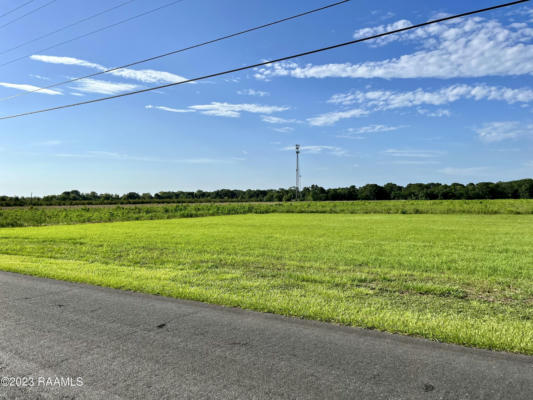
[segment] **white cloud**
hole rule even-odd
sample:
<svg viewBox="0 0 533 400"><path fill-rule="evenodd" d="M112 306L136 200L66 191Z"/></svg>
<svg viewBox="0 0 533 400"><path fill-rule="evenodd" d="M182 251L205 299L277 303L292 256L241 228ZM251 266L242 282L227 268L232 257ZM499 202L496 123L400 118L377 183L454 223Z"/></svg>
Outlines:
<svg viewBox="0 0 533 400"><path fill-rule="evenodd" d="M56 157L67 158L92 159L122 160L126 161L167 163L190 164L230 164L236 161L242 161L245 159L233 157L228 159L200 158L172 159L164 159L155 157L135 156L120 153L105 151L88 151L84 153L61 153L55 154Z"/></svg>
<svg viewBox="0 0 533 400"><path fill-rule="evenodd" d="M79 59L71 57L50 56L44 55L31 55L30 59L47 63L55 64L70 65L86 67L102 71L107 69L106 68L98 64Z"/></svg>
<svg viewBox="0 0 533 400"><path fill-rule="evenodd" d="M194 105L184 109L180 109L164 106L145 105L145 109L156 109L169 112L178 113L187 113L200 112L206 115L226 117L235 118L240 117L242 112L268 114L288 110L288 107L271 106L254 104L234 104L217 102L213 102L206 105ZM263 120L270 117L268 116L262 116Z"/></svg>
<svg viewBox="0 0 533 400"><path fill-rule="evenodd" d="M440 151L428 150L413 150L409 149L405 150L395 149L389 149L384 151L384 153L393 157L412 158L435 158L443 155L444 153Z"/></svg>
<svg viewBox="0 0 533 400"><path fill-rule="evenodd" d="M495 122L487 123L482 127L475 130L479 138L486 142L498 142L509 139L513 139L528 135L533 135L533 124L527 125L525 126L516 121L505 121L503 122Z"/></svg>
<svg viewBox="0 0 533 400"><path fill-rule="evenodd" d="M338 156L338 157L347 155L347 151L341 148L341 147L325 145L309 145L307 146L301 146L300 149L302 153L313 154L317 154L326 153L331 155ZM294 151L294 146L288 146L281 149L284 151Z"/></svg>
<svg viewBox="0 0 533 400"><path fill-rule="evenodd" d="M433 111L426 109L420 108L417 110L419 114L424 115L430 117L450 117L451 115L451 111L446 109L438 109L434 111Z"/></svg>
<svg viewBox="0 0 533 400"><path fill-rule="evenodd" d="M262 121L267 123L274 124L286 124L297 123L301 123L303 122L295 119L288 119L272 116L262 116Z"/></svg>
<svg viewBox="0 0 533 400"><path fill-rule="evenodd" d="M256 96L260 97L269 96L270 94L269 92L256 90L252 89L248 89L244 90L241 90L237 91L237 94L242 95Z"/></svg>
<svg viewBox="0 0 533 400"><path fill-rule="evenodd" d="M229 164L234 162L235 161L244 161L245 159L246 158L242 158L234 157L230 159L224 159L202 158L182 159L176 160L172 160L172 162L190 164Z"/></svg>
<svg viewBox="0 0 533 400"><path fill-rule="evenodd" d="M360 117L368 114L369 112L362 109L357 108L350 110L326 113L307 119L308 123L312 126L327 126L332 125L339 121L343 119L354 118Z"/></svg>
<svg viewBox="0 0 533 400"><path fill-rule="evenodd" d="M144 70L135 70L126 68L124 69L120 69L109 72L108 74L128 79L136 80L145 83L172 83L187 80L187 78L168 72L148 69ZM64 57L41 55L32 55L30 58L34 60L53 64L57 64L79 66L94 69L100 71L104 71L110 69L102 65L84 60L70 57Z"/></svg>
<svg viewBox="0 0 533 400"><path fill-rule="evenodd" d="M395 40L422 42L423 49L394 58L377 61L370 61L357 64L348 63L317 65L308 64L303 66L291 62L269 65L256 70L255 78L266 80L276 77L288 76L296 78L377 78L389 79L394 78L442 78L533 75L533 28L523 28L513 25L505 26L502 22L478 17L469 18L430 26L398 35ZM383 28L372 28L379 30Z"/></svg>
<svg viewBox="0 0 533 400"><path fill-rule="evenodd" d="M376 124L378 125L372 125L366 126L359 128L352 128L348 129L348 132L352 134L376 133L384 132L388 132L398 130L403 128L406 126L392 126L382 125Z"/></svg>
<svg viewBox="0 0 533 400"><path fill-rule="evenodd" d="M165 111L176 113L188 113L195 112L195 110L187 109L178 109L164 106L160 106L146 105L145 108L148 109L156 109L160 110Z"/></svg>
<svg viewBox="0 0 533 400"><path fill-rule="evenodd" d="M357 104L362 108L351 110L328 113L308 120L311 124L316 126L331 125L341 119L353 116L361 116L371 112L403 108L416 107L419 114L431 117L450 117L452 112L443 108L432 110L427 109L420 106L444 106L461 100L488 101L502 101L510 104L521 103L525 105L533 102L533 89L525 87L519 88L513 88L498 86L490 86L483 84L473 85L457 84L434 91L427 91L420 88L415 90L402 92L381 90L361 91L351 91L344 93L333 94L327 102L331 104L346 106ZM356 115L351 115L352 111Z"/></svg>
<svg viewBox="0 0 533 400"><path fill-rule="evenodd" d="M12 83L0 82L0 86L28 92L39 90L39 91L35 93L38 93L50 95L62 95L63 93L59 91L55 90L47 89L42 89L36 86L31 85L27 84L16 84Z"/></svg>
<svg viewBox="0 0 533 400"><path fill-rule="evenodd" d="M340 138L356 139L360 139L364 138L361 135L367 134L389 132L394 131L407 127L405 126L392 126L382 125L376 124L378 125L371 125L358 128L351 128L347 129L345 134L336 136Z"/></svg>
<svg viewBox="0 0 533 400"><path fill-rule="evenodd" d="M289 133L295 130L291 127L280 127L278 128L273 128L273 130L282 133Z"/></svg>
<svg viewBox="0 0 533 400"><path fill-rule="evenodd" d="M328 101L328 103L344 105L363 104L367 107L371 107L378 110L386 110L398 108L426 105L440 106L458 101L464 99L474 100L479 101L483 100L504 101L510 104L519 103L528 103L533 101L533 90L525 87L516 89L506 87L482 85L470 85L460 84L443 88L437 91L430 92L419 88L413 91L402 92L398 92L379 90L364 92L360 91L355 91L333 95ZM443 115L447 115L445 111L442 111Z"/></svg>
<svg viewBox="0 0 533 400"><path fill-rule="evenodd" d="M433 165L440 164L440 162L432 160L396 160L398 161L394 161L390 162L390 164L399 165Z"/></svg>
<svg viewBox="0 0 533 400"><path fill-rule="evenodd" d="M95 93L109 95L115 95L124 92L133 90L139 87L133 84L119 83L101 80L91 79L85 79L76 82L74 87L71 88L81 92L88 93Z"/></svg>
<svg viewBox="0 0 533 400"><path fill-rule="evenodd" d="M446 175L459 176L478 176L483 174L483 172L487 170L487 167L474 167L460 168L448 167L437 171L439 172Z"/></svg>
<svg viewBox="0 0 533 400"><path fill-rule="evenodd" d="M206 115L236 118L241 116L241 112L267 114L271 114L277 112L285 111L289 109L288 107L273 106L253 104L234 104L217 102L213 102L206 105L199 105L189 106L190 109L198 111Z"/></svg>
<svg viewBox="0 0 533 400"><path fill-rule="evenodd" d="M151 159L142 157L128 156L128 155L111 152L103 151L89 151L84 153L59 153L55 154L56 157L67 158L73 158L90 159L94 158L105 159L118 159L123 160L146 161L151 161Z"/></svg>
<svg viewBox="0 0 533 400"><path fill-rule="evenodd" d="M357 30L353 35L354 39L358 39L366 37L373 36L387 32L405 28L413 24L409 21L404 19L387 25L382 25L374 27L365 28ZM388 36L379 38L370 43L373 46L381 46L400 39L400 35L396 34Z"/></svg>
<svg viewBox="0 0 533 400"><path fill-rule="evenodd" d="M373 10L372 12L371 10L371 15L380 19L381 20L385 20L393 18L395 15L396 14L390 11L385 12L378 10Z"/></svg>
<svg viewBox="0 0 533 400"><path fill-rule="evenodd" d="M58 146L64 143L60 140L46 140L48 141L37 142L33 144L36 146L40 146L49 147Z"/></svg>
<svg viewBox="0 0 533 400"><path fill-rule="evenodd" d="M29 76L37 79L48 81L52 80L51 79L47 77L36 74L29 74Z"/></svg>
<svg viewBox="0 0 533 400"><path fill-rule="evenodd" d="M172 83L186 81L187 78L171 73L167 72L148 69L144 70L121 69L119 70L109 72L109 74L121 77L126 79L130 79L139 81L145 83Z"/></svg>

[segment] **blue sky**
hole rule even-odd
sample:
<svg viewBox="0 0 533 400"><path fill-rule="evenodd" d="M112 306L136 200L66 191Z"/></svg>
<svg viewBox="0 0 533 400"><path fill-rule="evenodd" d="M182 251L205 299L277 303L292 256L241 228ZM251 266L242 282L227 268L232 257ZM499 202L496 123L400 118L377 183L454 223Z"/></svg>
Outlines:
<svg viewBox="0 0 533 400"><path fill-rule="evenodd" d="M299 59L281 64L106 102L0 122L0 194L19 195L59 193L71 189L112 193L229 188L276 188L294 185L294 143L302 144L302 184L331 187L380 183L498 181L533 176L533 6L526 4ZM325 5L327 1L187 0L111 29L46 51L42 49L172 1L135 1L104 15L2 55L4 62L26 55L32 56L0 68L0 98L173 50ZM352 1L344 5L254 33L106 75L0 102L1 116L95 98L207 74L317 48L440 16L493 5L495 1ZM124 1L58 0L35 13L0 29L0 52ZM0 26L50 1L40 0L0 19ZM21 4L21 0L2 1L0 14Z"/></svg>

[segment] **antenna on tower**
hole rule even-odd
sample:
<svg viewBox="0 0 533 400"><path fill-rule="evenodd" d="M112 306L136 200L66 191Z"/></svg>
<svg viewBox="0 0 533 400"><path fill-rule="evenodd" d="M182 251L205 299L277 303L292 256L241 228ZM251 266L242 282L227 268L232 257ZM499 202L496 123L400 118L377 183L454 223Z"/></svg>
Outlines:
<svg viewBox="0 0 533 400"><path fill-rule="evenodd" d="M298 202L300 195L300 179L301 179L299 162L300 146L299 144L296 144L295 149L296 147L296 199Z"/></svg>

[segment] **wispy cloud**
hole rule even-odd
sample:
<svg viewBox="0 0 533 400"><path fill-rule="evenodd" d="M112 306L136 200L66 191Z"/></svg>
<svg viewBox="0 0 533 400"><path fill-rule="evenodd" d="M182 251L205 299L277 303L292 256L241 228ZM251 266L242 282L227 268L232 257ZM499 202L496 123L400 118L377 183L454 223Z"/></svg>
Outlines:
<svg viewBox="0 0 533 400"><path fill-rule="evenodd" d="M333 95L328 101L328 103L341 105L364 104L377 110L385 110L426 105L440 106L458 101L464 99L474 100L478 101L482 100L503 101L509 104L533 102L533 90L527 87L516 89L504 87L481 85L462 85L454 85L430 92L419 88L413 91L399 92L378 90L365 92L359 91L355 91Z"/></svg>
<svg viewBox="0 0 533 400"><path fill-rule="evenodd" d="M241 90L237 91L237 94L242 95L254 96L263 97L268 96L271 94L269 92L251 89L244 89L246 90Z"/></svg>
<svg viewBox="0 0 533 400"><path fill-rule="evenodd" d="M169 72L149 69L137 70L126 68L109 72L108 74L128 79L136 80L145 83L170 83L183 81L187 78ZM54 64L59 64L84 67L94 69L98 71L104 71L110 68L97 63L71 57L66 57L42 55L32 55L30 58L37 61Z"/></svg>
<svg viewBox="0 0 533 400"><path fill-rule="evenodd" d="M197 105L189 106L185 109L179 109L166 106L145 105L145 109L156 109L169 112L178 113L186 113L199 112L205 115L224 117L236 118L240 117L242 112L258 114L269 114L284 111L290 109L287 107L253 104L234 104L217 102L213 102L205 105ZM263 119L269 117L263 115Z"/></svg>
<svg viewBox="0 0 533 400"><path fill-rule="evenodd" d="M102 71L107 69L101 65L83 60L71 57L50 56L46 55L31 55L30 59L46 63L57 64L70 65L86 67Z"/></svg>
<svg viewBox="0 0 533 400"><path fill-rule="evenodd" d="M395 160L390 162L389 163L389 164L400 165L433 165L440 164L440 162L439 161L431 160Z"/></svg>
<svg viewBox="0 0 533 400"><path fill-rule="evenodd" d="M310 124L315 126L332 125L341 119L361 116L373 112L405 108L416 107L419 114L431 117L444 117L451 116L451 111L441 108L433 110L426 109L420 106L442 106L465 99L479 101L483 100L492 101L503 101L509 104L520 103L527 104L533 102L533 90L527 87L515 89L506 87L482 85L468 85L462 84L449 86L436 91L427 91L419 88L415 90L402 92L381 90L363 91L353 91L335 94L328 99L328 103L347 107L356 104L359 108L328 113L309 119Z"/></svg>
<svg viewBox="0 0 533 400"><path fill-rule="evenodd" d="M380 34L390 31L401 29L413 25L410 21L403 19L387 25L382 25L360 29L356 30L353 36L355 40L358 39L370 36L374 36ZM382 46L389 43L393 41L399 40L399 35L389 35L375 40L370 43L371 46Z"/></svg>
<svg viewBox="0 0 533 400"><path fill-rule="evenodd" d="M245 161L246 159L247 158L237 157L233 157L229 159L200 158L192 158L175 160L171 161L177 163L194 164L230 164L235 162L236 161Z"/></svg>
<svg viewBox="0 0 533 400"><path fill-rule="evenodd" d="M28 84L18 84L12 83L0 82L0 86L28 92L33 91L40 89L37 93L45 94L50 95L62 95L63 93L59 91L55 90L47 89L42 89L37 86L32 85Z"/></svg>
<svg viewBox="0 0 533 400"><path fill-rule="evenodd" d="M261 117L262 121L267 123L274 124L287 124L298 123L302 123L302 121L294 119L290 119L282 118L274 116L265 116L265 115Z"/></svg>
<svg viewBox="0 0 533 400"><path fill-rule="evenodd" d="M393 18L395 15L396 14L390 11L385 12L380 10L373 10L372 12L371 10L371 15L380 19L381 20L385 20Z"/></svg>
<svg viewBox="0 0 533 400"><path fill-rule="evenodd" d="M531 21L528 22L528 28L512 24L506 25L497 20L488 20L477 16L423 28L412 32L398 35L390 39L372 42L373 45L386 44L392 40L401 41L415 41L422 44L423 49L394 58L355 64L349 63L316 65L308 64L304 66L290 62L266 66L257 70L255 74L255 78L266 80L276 77L313 78L382 78L386 79L397 78L443 78L533 75L533 45L529 43L533 38L533 29L529 28ZM380 26L366 29L373 32L381 31L387 27ZM397 21L398 26L405 25L409 21ZM361 30L355 34L361 34Z"/></svg>
<svg viewBox="0 0 533 400"><path fill-rule="evenodd" d="M29 74L29 76L34 78L37 79L41 80L50 81L51 79L47 77L41 75L35 74Z"/></svg>
<svg viewBox="0 0 533 400"><path fill-rule="evenodd" d="M135 90L138 86L138 85L123 83L112 82L103 80L89 79L85 79L76 82L72 88L80 92L89 93L95 93L109 95L113 95L128 91Z"/></svg>
<svg viewBox="0 0 533 400"><path fill-rule="evenodd" d="M448 167L437 171L446 175L466 177L473 176L479 176L483 174L489 168L485 167L470 167L462 168Z"/></svg>
<svg viewBox="0 0 533 400"><path fill-rule="evenodd" d="M320 154L324 153L338 157L345 156L349 153L341 147L325 145L308 145L306 146L301 146L300 150L304 153L311 154ZM284 151L294 151L294 146L288 146L281 149Z"/></svg>
<svg viewBox="0 0 533 400"><path fill-rule="evenodd" d="M451 111L446 109L438 109L433 111L426 109L420 108L417 110L419 114L430 117L450 117L451 115Z"/></svg>
<svg viewBox="0 0 533 400"><path fill-rule="evenodd" d="M168 72L148 69L142 70L122 69L110 72L110 74L127 79L137 80L143 83L170 83L186 81L187 78Z"/></svg>
<svg viewBox="0 0 533 400"><path fill-rule="evenodd" d="M358 136L366 134L389 132L398 130L407 127L405 126L392 126L375 124L377 125L373 125L365 126L358 128L351 128L347 129L347 131L344 135L340 135L337 137L348 138L354 138L354 136Z"/></svg>
<svg viewBox="0 0 533 400"><path fill-rule="evenodd" d="M33 143L34 146L53 147L63 144L63 141L59 140L49 140L45 141Z"/></svg>
<svg viewBox="0 0 533 400"><path fill-rule="evenodd" d="M502 122L495 122L487 123L482 127L475 130L479 138L486 142L498 142L510 139L515 139L520 137L533 135L533 124L528 125L524 125L517 121L506 121Z"/></svg>
<svg viewBox="0 0 533 400"><path fill-rule="evenodd" d="M432 158L439 157L446 154L441 151L427 150L400 149L399 149L389 149L384 151L384 153L393 157L412 158Z"/></svg>
<svg viewBox="0 0 533 400"><path fill-rule="evenodd" d="M358 108L349 110L333 112L323 114L307 119L308 123L312 126L328 126L332 125L341 120L345 119L361 117L369 114L369 111Z"/></svg>
<svg viewBox="0 0 533 400"><path fill-rule="evenodd" d="M289 133L294 131L294 128L290 127L286 126L288 127L281 127L273 128L273 130L282 133Z"/></svg>
<svg viewBox="0 0 533 400"><path fill-rule="evenodd" d="M166 159L155 157L138 156L106 151L88 151L84 153L61 153L55 154L56 157L67 158L92 159L123 160L122 161L148 162L165 163L190 164L229 164L234 163L237 161L242 161L245 159L234 157L225 159L205 158L195 158L173 159Z"/></svg>
<svg viewBox="0 0 533 400"><path fill-rule="evenodd" d="M189 108L200 112L205 115L225 117L235 118L240 117L242 112L265 114L272 114L272 113L285 111L289 109L289 107L276 106L252 104L234 104L217 102L213 102L205 105L197 105L189 106Z"/></svg>
<svg viewBox="0 0 533 400"><path fill-rule="evenodd" d="M148 109L156 109L169 112L178 113L188 113L195 112L195 110L189 109L178 109L165 106L158 106L150 105L146 105L145 108Z"/></svg>

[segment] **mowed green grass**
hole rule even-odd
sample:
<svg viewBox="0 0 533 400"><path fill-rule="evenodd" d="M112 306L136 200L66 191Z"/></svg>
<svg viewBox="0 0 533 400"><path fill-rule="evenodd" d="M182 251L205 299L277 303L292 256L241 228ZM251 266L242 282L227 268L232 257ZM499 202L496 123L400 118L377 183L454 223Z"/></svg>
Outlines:
<svg viewBox="0 0 533 400"><path fill-rule="evenodd" d="M203 218L0 229L0 269L45 277L138 291L381 330L483 348L533 354L533 215L363 215L341 214L268 214L207 217Z"/></svg>

